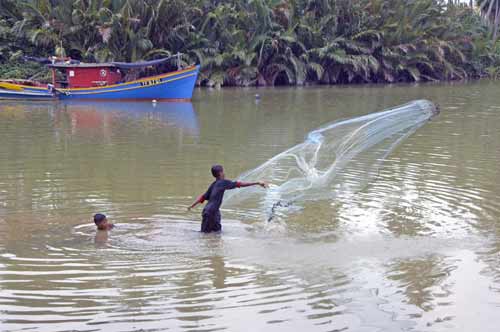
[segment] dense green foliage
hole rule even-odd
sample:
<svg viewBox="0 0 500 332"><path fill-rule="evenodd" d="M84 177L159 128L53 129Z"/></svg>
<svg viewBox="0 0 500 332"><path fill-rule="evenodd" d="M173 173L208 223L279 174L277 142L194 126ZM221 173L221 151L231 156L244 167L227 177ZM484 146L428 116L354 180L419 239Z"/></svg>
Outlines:
<svg viewBox="0 0 500 332"><path fill-rule="evenodd" d="M449 80L473 78L489 73L496 73L500 58L491 37L492 29L485 18L464 5L453 5L441 0L230 0L223 1L178 0L0 0L0 60L6 66L17 61L22 55L45 56L53 55L66 56L86 61L133 61L155 58L181 52L185 63L201 63L200 83L208 85L274 85L278 84L399 82ZM1 78L7 76L0 71Z"/></svg>

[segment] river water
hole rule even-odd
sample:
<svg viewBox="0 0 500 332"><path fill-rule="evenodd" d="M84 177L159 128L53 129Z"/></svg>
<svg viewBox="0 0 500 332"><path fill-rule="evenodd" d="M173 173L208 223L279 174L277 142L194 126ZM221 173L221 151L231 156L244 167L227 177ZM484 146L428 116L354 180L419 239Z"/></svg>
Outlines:
<svg viewBox="0 0 500 332"><path fill-rule="evenodd" d="M500 130L499 83L484 81L464 84L394 86L319 87L296 89L233 89L196 91L193 103L24 103L0 102L0 331L341 331L498 331L500 306ZM200 209L188 213L185 207L211 183L210 165L221 162L230 178L255 167L280 152L302 141L309 131L334 120L355 117L423 97L441 105L441 114L408 138L385 160L377 178L356 195L331 201L310 202L284 220L269 223L246 211L244 206L223 209L223 234L200 235ZM96 231L91 219L95 212L105 213L118 226L109 233Z"/></svg>

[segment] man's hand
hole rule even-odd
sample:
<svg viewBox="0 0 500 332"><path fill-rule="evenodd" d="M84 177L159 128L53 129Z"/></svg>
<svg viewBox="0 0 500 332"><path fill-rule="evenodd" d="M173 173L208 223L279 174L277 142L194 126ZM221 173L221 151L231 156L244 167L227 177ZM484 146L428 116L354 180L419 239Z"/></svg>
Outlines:
<svg viewBox="0 0 500 332"><path fill-rule="evenodd" d="M190 212L192 208L192 206L188 206L190 207L187 207L187 211Z"/></svg>
<svg viewBox="0 0 500 332"><path fill-rule="evenodd" d="M268 184L264 182L260 181L262 182L260 182L257 184L263 188L267 188L268 186Z"/></svg>

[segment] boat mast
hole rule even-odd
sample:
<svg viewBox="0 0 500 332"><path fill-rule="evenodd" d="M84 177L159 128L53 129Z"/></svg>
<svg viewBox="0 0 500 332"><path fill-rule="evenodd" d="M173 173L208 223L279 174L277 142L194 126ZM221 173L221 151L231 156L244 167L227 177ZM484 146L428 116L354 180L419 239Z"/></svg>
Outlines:
<svg viewBox="0 0 500 332"><path fill-rule="evenodd" d="M55 88L56 86L56 73L54 68L51 69L52 77L52 84Z"/></svg>
<svg viewBox="0 0 500 332"><path fill-rule="evenodd" d="M180 70L181 68L181 64L180 59L181 53L177 52L177 54L175 55L177 58L177 70Z"/></svg>

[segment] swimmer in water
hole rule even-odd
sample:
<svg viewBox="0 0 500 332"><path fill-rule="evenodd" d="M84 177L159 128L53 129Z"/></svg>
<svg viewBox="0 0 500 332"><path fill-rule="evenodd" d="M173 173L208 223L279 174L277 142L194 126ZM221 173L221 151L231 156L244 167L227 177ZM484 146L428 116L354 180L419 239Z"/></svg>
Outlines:
<svg viewBox="0 0 500 332"><path fill-rule="evenodd" d="M103 214L102 214L99 213L94 215L94 222L96 225L98 230L105 230L103 231L111 230L113 227L114 229L114 224L108 222L107 217Z"/></svg>
<svg viewBox="0 0 500 332"><path fill-rule="evenodd" d="M219 209L222 203L223 197L225 190L229 190L237 188L248 187L257 185L265 188L268 186L263 182L257 182L247 183L243 182L226 180L225 177L223 167L220 165L214 165L211 169L211 174L215 177L215 181L210 185L206 193L198 197L198 199L187 209L190 210L199 204L203 203L204 201L208 201L202 213L202 217L201 232L208 233L221 231L221 217Z"/></svg>

